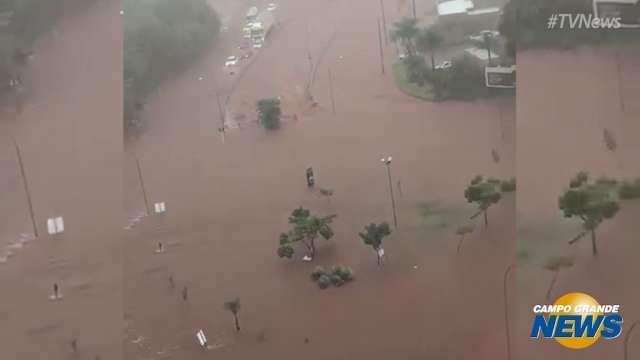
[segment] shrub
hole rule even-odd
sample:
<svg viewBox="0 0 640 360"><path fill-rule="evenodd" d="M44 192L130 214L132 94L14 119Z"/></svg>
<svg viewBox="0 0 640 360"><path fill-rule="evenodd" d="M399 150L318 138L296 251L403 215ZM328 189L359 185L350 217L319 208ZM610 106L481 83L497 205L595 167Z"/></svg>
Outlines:
<svg viewBox="0 0 640 360"><path fill-rule="evenodd" d="M318 278L317 282L320 289L325 289L332 283L331 278L327 275L322 275Z"/></svg>
<svg viewBox="0 0 640 360"><path fill-rule="evenodd" d="M331 283L335 286L338 287L342 286L345 282L339 275L338 275L335 274L330 276Z"/></svg>
<svg viewBox="0 0 640 360"><path fill-rule="evenodd" d="M320 277L327 274L326 270L321 266L316 266L312 272L311 275L312 280L317 281L318 281Z"/></svg>
<svg viewBox="0 0 640 360"><path fill-rule="evenodd" d="M332 270L332 274L339 277L344 281L347 282L353 280L353 272L351 268L344 266L335 266Z"/></svg>

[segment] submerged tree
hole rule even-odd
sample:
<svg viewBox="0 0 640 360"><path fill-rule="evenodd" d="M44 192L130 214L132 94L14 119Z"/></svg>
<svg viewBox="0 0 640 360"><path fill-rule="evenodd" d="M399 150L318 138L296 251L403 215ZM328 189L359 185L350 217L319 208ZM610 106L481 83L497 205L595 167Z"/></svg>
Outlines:
<svg viewBox="0 0 640 360"><path fill-rule="evenodd" d="M224 309L228 311L232 314L234 318L236 331L240 332L240 328L238 316L241 306L240 299L241 298L237 297L232 300L228 301L224 303Z"/></svg>
<svg viewBox="0 0 640 360"><path fill-rule="evenodd" d="M485 179L479 175L472 179L472 180L463 194L469 203L476 203L479 211L470 218L473 219L481 214L484 215L485 226L488 226L488 217L487 212L490 206L497 203L501 199L502 195L500 190L501 184L500 180L491 178Z"/></svg>
<svg viewBox="0 0 640 360"><path fill-rule="evenodd" d="M259 117L260 122L265 128L269 130L278 129L280 126L280 120L281 114L280 101L276 98L269 99L262 99L257 102L257 109Z"/></svg>
<svg viewBox="0 0 640 360"><path fill-rule="evenodd" d="M589 183L589 175L585 172L579 172L570 182L570 187L559 199L559 208L562 210L565 217L578 217L582 222L584 231L570 241L569 244L573 244L582 238L588 233L591 233L592 249L593 256L597 254L596 237L596 229L605 219L609 219L615 216L619 209L616 182L613 180L601 179L594 183Z"/></svg>
<svg viewBox="0 0 640 360"><path fill-rule="evenodd" d="M381 263L381 252L383 240L386 237L391 234L391 231L388 223L384 222L378 224L372 223L366 226L365 227L365 231L360 233L359 234L365 244L371 246L375 250L377 257L377 264L380 265Z"/></svg>
<svg viewBox="0 0 640 360"><path fill-rule="evenodd" d="M332 215L321 217L311 215L309 210L300 207L294 210L289 218L289 223L293 225L293 229L286 233L282 233L280 236L278 251L277 252L279 257L284 257L291 258L294 253L293 244L297 242L303 243L310 253L311 259L315 258L316 248L315 240L319 237L329 240L334 236L333 228L329 227L336 215Z"/></svg>
<svg viewBox="0 0 640 360"><path fill-rule="evenodd" d="M573 260L569 257L558 257L552 258L548 260L544 267L548 270L553 272L553 277L548 288L545 299L546 299L547 303L550 301L551 293L559 275L560 270L573 266Z"/></svg>
<svg viewBox="0 0 640 360"><path fill-rule="evenodd" d="M463 242L464 240L465 235L473 232L475 228L474 225L470 224L469 225L465 225L461 226L456 229L456 234L460 236L460 237L457 248L457 253L459 253Z"/></svg>

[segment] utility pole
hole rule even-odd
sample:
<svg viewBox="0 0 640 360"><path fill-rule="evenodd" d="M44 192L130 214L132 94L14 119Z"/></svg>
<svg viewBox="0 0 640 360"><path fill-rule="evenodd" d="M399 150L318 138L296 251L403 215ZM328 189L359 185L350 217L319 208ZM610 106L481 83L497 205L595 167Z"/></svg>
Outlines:
<svg viewBox="0 0 640 360"><path fill-rule="evenodd" d="M382 27L384 34L385 45L388 44L388 36L387 32L386 21L385 10L383 0L380 0L380 4L382 20Z"/></svg>
<svg viewBox="0 0 640 360"><path fill-rule="evenodd" d="M335 100L334 96L333 91L332 74L330 66L328 69L329 90L330 99L332 104L332 111L334 116L336 115Z"/></svg>
<svg viewBox="0 0 640 360"><path fill-rule="evenodd" d="M25 172L22 158L21 153L19 147L15 138L13 138L14 145L15 147L20 169L27 200L29 214L31 219L34 235L37 239L38 235L37 225L36 223L35 216L33 208L32 200Z"/></svg>
<svg viewBox="0 0 640 360"><path fill-rule="evenodd" d="M390 155L387 159L383 158L381 160L386 167L388 176L390 195L392 204L392 208L394 224L395 228L398 228L397 219L395 201L394 197L393 188L391 177L391 168L390 170L392 158Z"/></svg>
<svg viewBox="0 0 640 360"><path fill-rule="evenodd" d="M135 158L138 175L139 180L142 192L145 205L146 212L148 217L151 214L150 211L148 199L146 190L143 179L140 163L138 158L134 153L134 158Z"/></svg>
<svg viewBox="0 0 640 360"><path fill-rule="evenodd" d="M417 19L416 6L416 0L412 0L412 4L413 14L414 19Z"/></svg>
<svg viewBox="0 0 640 360"><path fill-rule="evenodd" d="M382 41L380 24L380 20L378 17L377 22L378 31L379 49L380 55L381 73L385 75L384 62L383 54Z"/></svg>

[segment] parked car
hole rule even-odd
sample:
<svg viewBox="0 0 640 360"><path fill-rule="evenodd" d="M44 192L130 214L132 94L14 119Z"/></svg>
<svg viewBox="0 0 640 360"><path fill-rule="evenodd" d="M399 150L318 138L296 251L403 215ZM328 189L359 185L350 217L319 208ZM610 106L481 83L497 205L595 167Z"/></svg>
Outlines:
<svg viewBox="0 0 640 360"><path fill-rule="evenodd" d="M495 38L500 36L500 32L493 30L483 30L478 33L479 34L469 36L469 39L473 41L483 41L485 35Z"/></svg>
<svg viewBox="0 0 640 360"><path fill-rule="evenodd" d="M441 70L450 68L452 65L451 61L444 61L439 64L435 65L435 69L437 70Z"/></svg>
<svg viewBox="0 0 640 360"><path fill-rule="evenodd" d="M277 9L277 5L273 3L269 3L271 4L268 4L267 9L269 11L275 11L273 10Z"/></svg>
<svg viewBox="0 0 640 360"><path fill-rule="evenodd" d="M238 57L236 56L228 56L225 62L225 67L229 67L232 66L237 65L238 61Z"/></svg>

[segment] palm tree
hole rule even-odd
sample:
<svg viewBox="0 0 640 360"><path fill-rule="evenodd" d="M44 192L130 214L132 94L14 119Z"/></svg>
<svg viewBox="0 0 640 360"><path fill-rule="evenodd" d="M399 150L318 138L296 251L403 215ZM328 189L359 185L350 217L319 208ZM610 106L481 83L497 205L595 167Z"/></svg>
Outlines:
<svg viewBox="0 0 640 360"><path fill-rule="evenodd" d="M401 20L393 24L393 28L391 31L391 39L394 41L400 40L403 46L406 48L407 54L411 56L414 55L413 44L414 39L418 35L419 31L417 24L417 20L414 18L408 18L406 17Z"/></svg>
<svg viewBox="0 0 640 360"><path fill-rule="evenodd" d="M435 53L437 49L441 46L444 40L440 34L434 30L428 29L423 29L416 37L416 46L417 50L424 53L428 52L430 54L432 70L435 71Z"/></svg>
<svg viewBox="0 0 640 360"><path fill-rule="evenodd" d="M234 317L236 331L239 332L240 328L238 316L241 306L240 299L241 298L237 297L232 300L224 303L224 309L232 313Z"/></svg>
<svg viewBox="0 0 640 360"><path fill-rule="evenodd" d="M479 47L487 51L488 59L488 63L490 67L492 64L492 59L491 55L492 51L496 48L496 41L494 37L491 33L484 33L482 37L482 39L479 43Z"/></svg>

